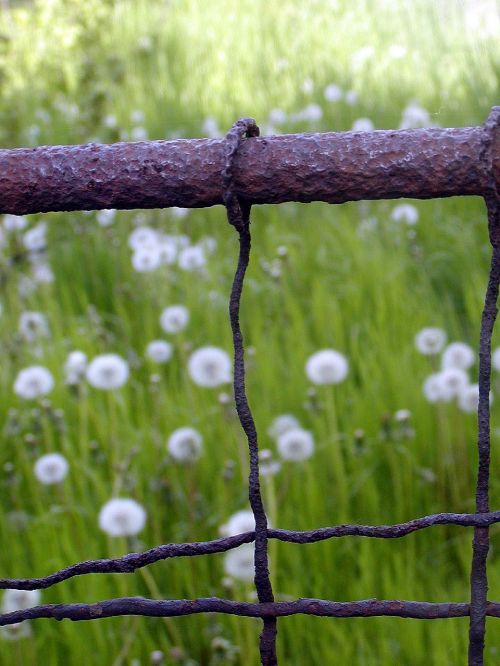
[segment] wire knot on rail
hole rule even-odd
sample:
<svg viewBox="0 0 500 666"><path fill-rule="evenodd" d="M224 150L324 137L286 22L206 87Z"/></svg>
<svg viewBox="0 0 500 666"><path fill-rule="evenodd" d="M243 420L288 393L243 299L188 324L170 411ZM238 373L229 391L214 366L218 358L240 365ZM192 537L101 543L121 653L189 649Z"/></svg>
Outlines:
<svg viewBox="0 0 500 666"><path fill-rule="evenodd" d="M249 219L251 204L240 198L235 191L233 165L234 158L244 138L257 137L260 133L259 128L253 118L241 118L232 126L226 136L226 156L225 167L223 173L224 191L223 200L226 208L229 223L235 227L240 232L249 225Z"/></svg>

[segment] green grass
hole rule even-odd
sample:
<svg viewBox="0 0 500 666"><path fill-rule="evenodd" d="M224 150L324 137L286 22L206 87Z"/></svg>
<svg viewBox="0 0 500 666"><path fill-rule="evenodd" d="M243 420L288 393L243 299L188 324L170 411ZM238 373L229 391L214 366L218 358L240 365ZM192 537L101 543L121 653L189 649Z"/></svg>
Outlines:
<svg viewBox="0 0 500 666"><path fill-rule="evenodd" d="M40 576L77 561L118 555L164 543L214 538L232 513L247 506L247 458L245 441L232 408L218 401L220 390L197 387L188 377L185 363L191 350L209 344L232 350L226 307L238 244L221 208L191 211L184 221L167 211L144 212L144 223L170 233L186 233L193 242L210 235L219 243L203 275L165 266L151 274L134 272L127 240L137 213L119 212L113 225L102 229L92 216L75 213L31 216L29 221L49 220L48 253L56 281L20 295L18 288L30 266L20 263L7 271L0 328L2 346L0 484L2 506L0 576ZM243 299L241 320L246 342L255 348L248 367L247 388L263 448L276 448L266 431L275 415L291 412L316 438L315 456L304 463L284 463L282 471L262 485L273 526L299 530L348 522L388 524L439 511L474 511L476 417L463 413L453 404L428 404L420 387L434 365L414 349L414 336L424 326L441 326L452 340L463 340L476 348L489 253L484 206L479 198L416 202L421 218L413 229L390 221L394 202L263 206L252 209L253 253ZM465 27L461 3L397 2L196 2L47 0L20 4L1 15L0 80L0 137L4 146L117 140L132 129L131 111L141 110L150 138L203 136L203 119L213 115L224 132L238 116L253 115L264 128L274 107L293 115L313 101L324 109L321 122L289 121L275 132L347 130L356 118L370 117L378 128L398 127L404 107L414 98L431 113L431 121L444 126L480 125L498 99L499 48L493 37ZM449 526L433 528L398 540L341 539L312 545L271 544L271 569L277 598L314 597L339 600L372 598L456 601L467 600L472 531ZM2 642L0 664L149 664L152 650L163 650L166 664L233 664L211 648L213 638L222 636L240 648L239 665L258 664L259 621L221 616L172 619L120 618L81 623L34 621L29 638ZM292 616L279 621L279 656L282 664L443 665L465 663L468 619L426 622L391 618L339 620ZM133 575L79 577L43 592L43 603L87 602L119 596L252 598L249 585L225 586L222 555L158 563ZM84 385L78 395L64 385L63 366L68 352L79 348L91 356L116 351L131 361L131 378L122 390L108 394ZM98 509L114 494L133 497L148 510L147 526L137 539L110 539L97 526ZM313 397L303 367L310 353L329 346L345 353L351 365L347 381L335 387L318 387ZM56 377L56 387L47 399L27 403L11 390L18 370L32 364L46 365ZM165 442L175 427L196 426L204 436L204 456L194 466L181 466L168 459ZM70 474L61 486L42 487L33 476L34 460L49 451L61 451L70 461ZM16 333L21 311L43 311L52 331L38 353ZM165 336L158 325L161 309L173 303L186 304L192 316L185 332ZM157 367L143 357L148 341L167 336L176 346L173 360ZM498 507L500 482L496 474L500 393L495 389L493 408L491 505ZM493 528L488 598L499 599L498 529ZM356 105L326 102L322 91L329 82L359 93ZM392 417L402 407L411 410L414 435L407 437ZM486 653L493 664L500 644L494 619L489 620ZM388 54L392 45L406 46L407 54L398 60ZM177 663L169 651L181 647L186 657ZM270 276L267 265L277 260L281 275ZM374 54L363 62L359 51L369 45ZM117 128L106 127L107 115L117 116ZM362 221L376 218L373 230Z"/></svg>

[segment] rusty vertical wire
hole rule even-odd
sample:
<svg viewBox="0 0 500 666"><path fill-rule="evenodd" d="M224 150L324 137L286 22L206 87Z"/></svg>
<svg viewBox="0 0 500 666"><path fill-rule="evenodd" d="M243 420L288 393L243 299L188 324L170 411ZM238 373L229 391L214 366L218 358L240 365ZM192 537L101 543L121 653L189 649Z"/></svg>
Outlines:
<svg viewBox="0 0 500 666"><path fill-rule="evenodd" d="M491 344L491 338L497 314L497 303L500 280L500 198L492 172L492 146L495 134L494 130L500 123L500 110L497 106L489 116L484 128L483 150L481 157L487 173L488 185L484 197L487 208L489 237L492 248L491 264L481 323L479 362L478 446L478 468L476 492L476 512L480 514L489 512L490 427ZM470 577L471 597L468 662L470 666L484 666L484 652L488 582L487 575L487 558L489 550L489 527L474 527L473 552Z"/></svg>
<svg viewBox="0 0 500 666"><path fill-rule="evenodd" d="M257 434L254 421L245 392L245 372L243 339L239 322L240 303L245 273L248 266L251 246L250 223L250 204L238 198L234 190L233 169L233 159L243 138L259 136L259 129L253 119L243 118L236 122L228 133L226 139L227 143L226 164L223 174L225 189L224 201L229 223L238 230L240 247L238 261L231 292L229 310L233 338L234 354L234 389L236 408L243 429L248 439L250 464L249 483L249 499L255 522L255 584L259 602L275 602L268 567L268 525L260 488ZM277 621L275 617L264 617L263 621L264 625L260 638L260 654L262 666L275 666L277 662L276 647Z"/></svg>

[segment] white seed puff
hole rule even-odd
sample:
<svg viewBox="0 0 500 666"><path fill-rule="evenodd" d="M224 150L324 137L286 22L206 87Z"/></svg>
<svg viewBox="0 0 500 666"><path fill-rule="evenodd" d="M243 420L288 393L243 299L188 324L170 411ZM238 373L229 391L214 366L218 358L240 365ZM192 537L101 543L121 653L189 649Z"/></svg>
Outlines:
<svg viewBox="0 0 500 666"><path fill-rule="evenodd" d="M126 536L133 536L137 534L144 528L146 521L146 511L139 503L132 499L126 498L116 498L107 502L101 509L99 516L99 527L105 532L111 536L115 537Z"/></svg>

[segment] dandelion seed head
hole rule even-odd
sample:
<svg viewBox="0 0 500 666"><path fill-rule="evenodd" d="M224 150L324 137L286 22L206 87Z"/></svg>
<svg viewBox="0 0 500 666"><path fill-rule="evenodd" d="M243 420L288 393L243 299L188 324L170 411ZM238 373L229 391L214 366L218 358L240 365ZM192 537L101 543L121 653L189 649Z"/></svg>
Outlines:
<svg viewBox="0 0 500 666"><path fill-rule="evenodd" d="M391 215L391 219L396 222L403 222L410 226L415 225L418 221L419 217L419 213L417 208L410 204L399 204L392 209Z"/></svg>
<svg viewBox="0 0 500 666"><path fill-rule="evenodd" d="M313 455L315 446L313 437L311 433L301 428L294 428L288 430L277 438L277 449L283 459L296 462L305 460L309 458Z"/></svg>
<svg viewBox="0 0 500 666"><path fill-rule="evenodd" d="M180 251L178 257L178 264L181 269L187 271L194 271L199 270L205 266L206 262L206 256L203 247L198 245L194 245L185 248Z"/></svg>
<svg viewBox="0 0 500 666"><path fill-rule="evenodd" d="M442 388L442 399L448 401L457 396L469 385L469 379L467 373L462 368L456 367L447 367L438 373Z"/></svg>
<svg viewBox="0 0 500 666"><path fill-rule="evenodd" d="M478 411L479 397L479 385L477 384L470 384L461 391L458 396L458 404L461 410L467 413L474 413ZM493 395L490 390L489 397L489 403L493 403Z"/></svg>
<svg viewBox="0 0 500 666"><path fill-rule="evenodd" d="M415 346L419 352L425 355L434 355L441 352L446 342L447 337L445 331L439 328L427 327L418 332L415 338Z"/></svg>
<svg viewBox="0 0 500 666"><path fill-rule="evenodd" d="M26 590L6 589L3 596L2 605L2 612L5 613L13 612L19 610L24 610L39 605L41 594L39 590Z"/></svg>
<svg viewBox="0 0 500 666"><path fill-rule="evenodd" d="M8 214L3 216L3 226L5 230L9 232L20 231L26 228L28 224L28 219L24 216L20 216Z"/></svg>
<svg viewBox="0 0 500 666"><path fill-rule="evenodd" d="M148 131L145 127L141 126L133 127L130 133L130 137L132 141L143 141L147 140L149 135Z"/></svg>
<svg viewBox="0 0 500 666"><path fill-rule="evenodd" d="M173 350L172 344L164 340L154 340L147 345L146 354L148 358L152 361L156 363L164 363L170 360L172 356Z"/></svg>
<svg viewBox="0 0 500 666"><path fill-rule="evenodd" d="M189 213L189 209L188 208L178 207L171 207L170 211L173 217L177 219L183 219L187 217Z"/></svg>
<svg viewBox="0 0 500 666"><path fill-rule="evenodd" d="M19 372L14 383L14 392L23 399L33 399L47 394L51 392L54 386L54 380L52 375L48 369L42 366L29 366Z"/></svg>
<svg viewBox="0 0 500 666"><path fill-rule="evenodd" d="M213 117L209 116L203 121L202 130L208 138L217 138L221 136L221 132L219 128L217 120Z"/></svg>
<svg viewBox="0 0 500 666"><path fill-rule="evenodd" d="M500 347L495 349L492 353L491 361L492 363L492 368L497 371L500 372Z"/></svg>
<svg viewBox="0 0 500 666"><path fill-rule="evenodd" d="M267 431L269 436L274 439L278 438L279 436L283 434L290 429L299 428L300 426L298 419L294 416L290 414L283 414L274 418L270 426Z"/></svg>
<svg viewBox="0 0 500 666"><path fill-rule="evenodd" d="M459 368L465 370L471 367L475 361L475 355L473 349L467 344L460 342L455 342L450 344L444 349L442 357L442 368Z"/></svg>
<svg viewBox="0 0 500 666"><path fill-rule="evenodd" d="M51 453L41 457L35 462L34 471L36 477L43 485L50 485L60 483L67 475L69 468L68 462L64 456L58 453Z"/></svg>
<svg viewBox="0 0 500 666"><path fill-rule="evenodd" d="M157 246L151 246L149 247L142 247L135 250L132 256L132 265L135 271L140 272L150 272L156 270L161 264L161 259L160 248Z"/></svg>
<svg viewBox="0 0 500 666"><path fill-rule="evenodd" d="M24 233L23 240L24 247L31 252L38 252L44 249L46 245L46 238L47 222L41 222Z"/></svg>
<svg viewBox="0 0 500 666"><path fill-rule="evenodd" d="M308 379L313 383L319 385L340 383L347 377L348 371L348 362L345 356L338 352L332 349L325 349L317 352L310 356L306 363L305 369Z"/></svg>
<svg viewBox="0 0 500 666"><path fill-rule="evenodd" d="M343 96L343 92L341 87L333 83L331 83L325 87L324 92L324 96L326 100L333 103L337 102L341 100Z"/></svg>
<svg viewBox="0 0 500 666"><path fill-rule="evenodd" d="M105 209L97 211L96 216L97 221L100 226L105 227L110 226L114 222L116 215L117 210L113 209Z"/></svg>
<svg viewBox="0 0 500 666"><path fill-rule="evenodd" d="M357 91L353 90L350 90L346 92L345 97L346 103L351 106L353 106L357 103L358 99L358 95Z"/></svg>
<svg viewBox="0 0 500 666"><path fill-rule="evenodd" d="M189 321L189 312L188 308L182 305L172 305L163 310L160 316L160 326L165 332L173 334L181 331L186 328Z"/></svg>
<svg viewBox="0 0 500 666"><path fill-rule="evenodd" d="M355 120L352 125L352 131L357 132L369 132L375 129L373 121L371 119L363 117Z"/></svg>
<svg viewBox="0 0 500 666"><path fill-rule="evenodd" d="M131 249L138 250L144 248L156 247L159 241L159 235L156 230L146 226L139 226L131 232L128 238L128 244Z"/></svg>
<svg viewBox="0 0 500 666"><path fill-rule="evenodd" d="M35 342L44 337L49 337L49 327L45 315L40 312L24 312L20 315L19 324L19 331L23 338L28 342Z"/></svg>
<svg viewBox="0 0 500 666"><path fill-rule="evenodd" d="M224 558L224 569L226 574L238 580L249 582L253 580L254 576L254 557L255 549L253 544L244 544L234 549L227 552Z"/></svg>
<svg viewBox="0 0 500 666"><path fill-rule="evenodd" d="M201 456L203 440L201 434L195 429L191 427L183 427L174 431L170 436L167 443L168 453L177 461L185 463L195 462Z"/></svg>
<svg viewBox="0 0 500 666"><path fill-rule="evenodd" d="M400 125L400 129L406 129L426 127L430 125L430 115L428 111L422 107L417 102L413 101L407 105L403 111Z"/></svg>
<svg viewBox="0 0 500 666"><path fill-rule="evenodd" d="M401 409L396 411L394 415L394 419L398 422L404 422L402 423L409 421L411 417L411 411L407 409Z"/></svg>
<svg viewBox="0 0 500 666"><path fill-rule="evenodd" d="M432 403L441 401L445 399L445 392L443 384L442 379L441 373L433 373L426 378L423 385L423 392L427 400Z"/></svg>
<svg viewBox="0 0 500 666"><path fill-rule="evenodd" d="M170 265L174 264L177 258L178 251L177 246L171 239L167 238L162 238L158 244L158 248L160 263L166 265Z"/></svg>
<svg viewBox="0 0 500 666"><path fill-rule="evenodd" d="M107 502L101 509L99 516L99 528L111 536L115 537L126 536L133 536L137 534L144 528L146 521L146 512L142 505L132 499L126 498L115 498Z"/></svg>
<svg viewBox="0 0 500 666"><path fill-rule="evenodd" d="M222 526L221 531L225 536L232 536L247 532L254 531L255 529L255 521L253 513L251 510L240 510L232 515L224 526Z"/></svg>
<svg viewBox="0 0 500 666"><path fill-rule="evenodd" d="M89 384L95 388L106 390L113 390L122 387L127 381L129 374L129 368L128 364L123 358L116 354L111 353L96 356L89 364L86 371L86 377Z"/></svg>
<svg viewBox="0 0 500 666"><path fill-rule="evenodd" d="M32 631L29 621L24 621L22 622L16 623L0 627L0 635L3 639L8 640L19 640L24 638L28 638L32 637Z"/></svg>
<svg viewBox="0 0 500 666"><path fill-rule="evenodd" d="M269 122L274 125L279 125L284 124L287 120L287 114L281 108L275 108L270 111L269 116Z"/></svg>
<svg viewBox="0 0 500 666"><path fill-rule="evenodd" d="M72 385L79 383L82 379L84 377L87 366L87 355L82 351L76 350L69 353L64 368L66 379L66 383Z"/></svg>
<svg viewBox="0 0 500 666"><path fill-rule="evenodd" d="M210 346L206 346L198 349L192 353L188 361L188 371L193 381L200 386L207 387L215 387L231 381L231 361L229 355L223 350L219 348Z"/></svg>

